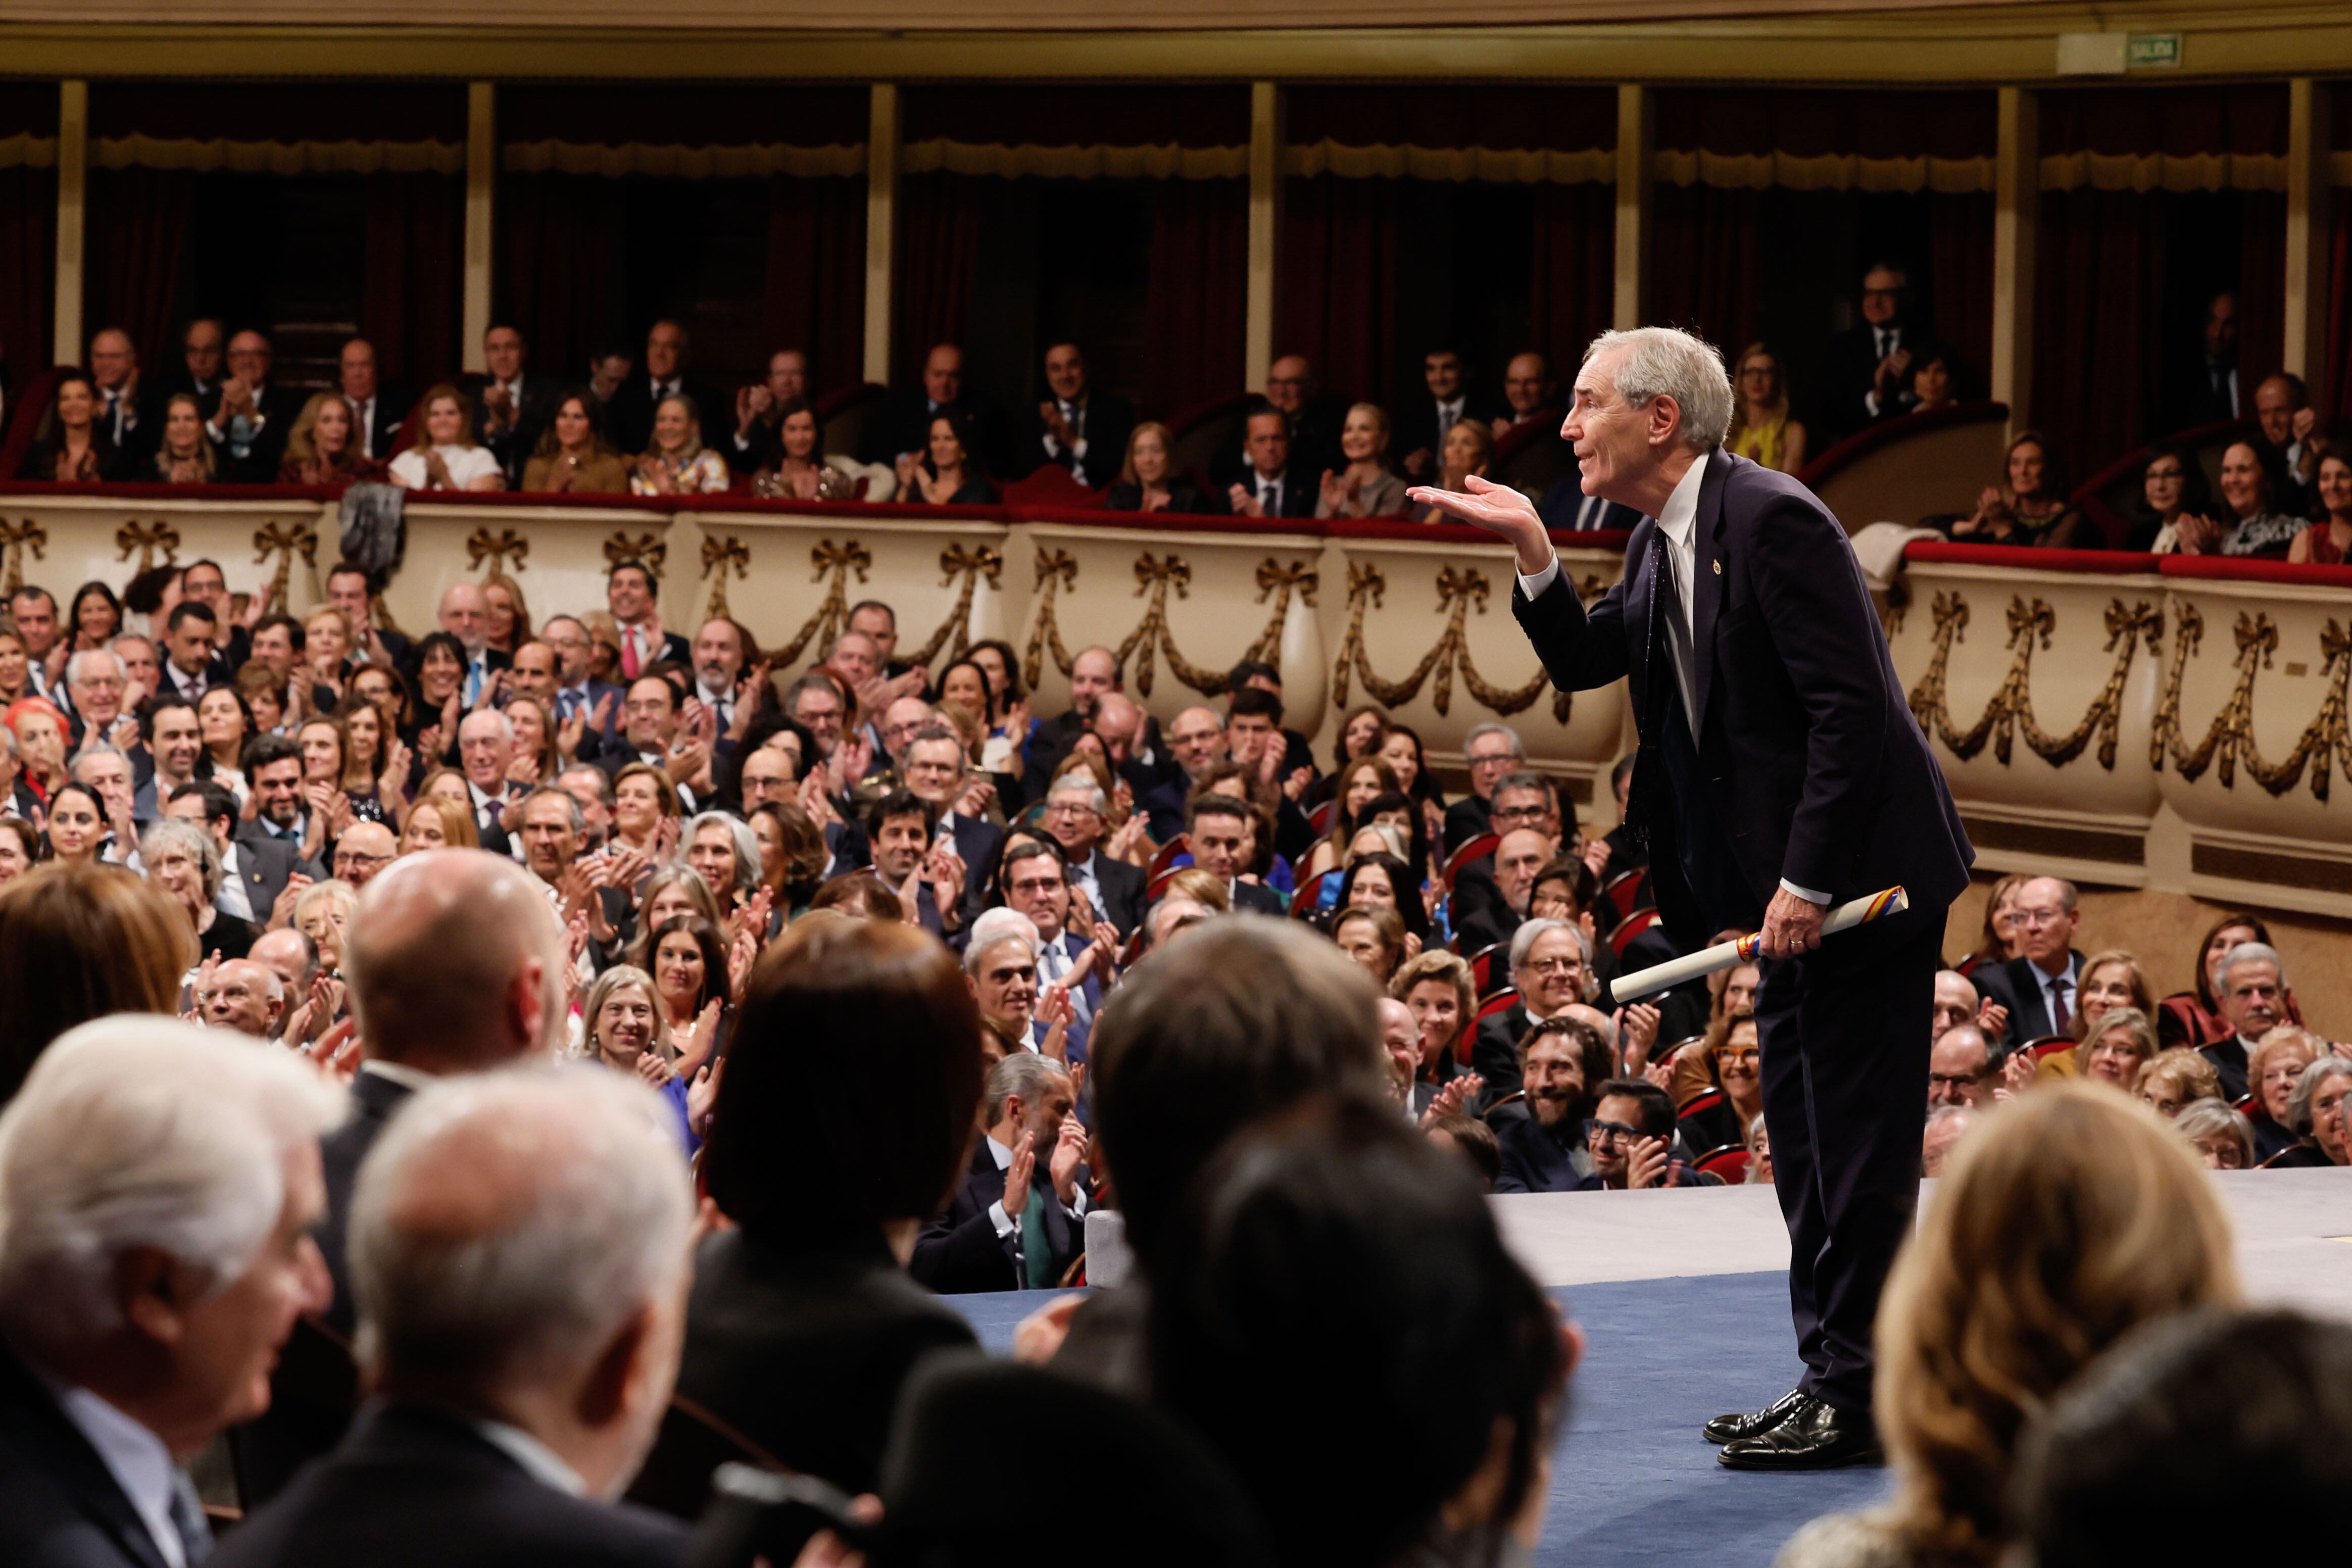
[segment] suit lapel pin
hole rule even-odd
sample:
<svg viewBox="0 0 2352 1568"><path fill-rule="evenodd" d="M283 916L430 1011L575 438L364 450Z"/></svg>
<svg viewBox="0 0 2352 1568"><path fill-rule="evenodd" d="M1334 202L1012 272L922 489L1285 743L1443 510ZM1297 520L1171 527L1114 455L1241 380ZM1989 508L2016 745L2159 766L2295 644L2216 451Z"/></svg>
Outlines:
<svg viewBox="0 0 2352 1568"><path fill-rule="evenodd" d="M1711 566L1714 574L1718 576L1722 574L1723 567L1720 557L1711 559Z"/></svg>

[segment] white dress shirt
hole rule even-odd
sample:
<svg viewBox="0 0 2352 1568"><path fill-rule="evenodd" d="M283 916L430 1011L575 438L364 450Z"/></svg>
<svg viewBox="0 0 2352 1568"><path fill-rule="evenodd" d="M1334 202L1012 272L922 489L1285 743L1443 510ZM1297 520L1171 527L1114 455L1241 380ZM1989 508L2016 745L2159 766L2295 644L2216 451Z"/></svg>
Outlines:
<svg viewBox="0 0 2352 1568"><path fill-rule="evenodd" d="M1088 441L1085 431L1086 407L1082 399L1078 401L1057 399L1056 404L1061 416L1072 433L1073 439L1066 447L1050 430L1044 435L1043 443L1049 457L1060 463L1066 456L1083 461L1088 448Z"/></svg>
<svg viewBox="0 0 2352 1568"><path fill-rule="evenodd" d="M1466 395L1457 395L1454 399L1435 402L1435 417L1438 440L1441 446L1453 426L1463 417Z"/></svg>
<svg viewBox="0 0 2352 1568"><path fill-rule="evenodd" d="M1700 721L1695 687L1695 587L1696 577L1696 512L1707 463L1704 457L1694 462L1672 491L1656 521L1675 596L1666 613L1671 655L1687 722L1697 743ZM1520 590L1531 601L1550 586L1561 571L1557 556L1538 573L1518 574ZM1821 906L1831 902L1831 894L1795 885L1783 877L1780 886L1799 897Z"/></svg>
<svg viewBox="0 0 2352 1568"><path fill-rule="evenodd" d="M436 447L455 488L464 489L478 479L504 474L496 456L483 447L440 446ZM421 489L427 487L426 458L422 451L413 448L391 459L390 477L405 489Z"/></svg>
<svg viewBox="0 0 2352 1568"><path fill-rule="evenodd" d="M2045 1015L2054 1031L2058 1029L2058 1003L2063 1002L2070 1023L2079 1009L2077 979L2078 957L2070 953L2066 969L2056 974L2049 973L2036 965L2034 969L2036 982L2042 992L2045 1008Z"/></svg>
<svg viewBox="0 0 2352 1568"><path fill-rule="evenodd" d="M473 1417L470 1423L478 1435L506 1454L533 1479L555 1490L579 1499L589 1495L585 1482L573 1468L533 1436L522 1429L487 1418Z"/></svg>
<svg viewBox="0 0 2352 1568"><path fill-rule="evenodd" d="M89 1390L58 1384L43 1373L62 1413L88 1441L152 1537L162 1559L172 1568L188 1568L185 1547L171 1514L177 1484L176 1469L166 1444L149 1429Z"/></svg>
<svg viewBox="0 0 2352 1568"><path fill-rule="evenodd" d="M1899 323L1873 327L1874 353L1881 363L1902 347L1903 329ZM1874 384L1864 395L1865 409L1874 418L1883 412L1874 379Z"/></svg>

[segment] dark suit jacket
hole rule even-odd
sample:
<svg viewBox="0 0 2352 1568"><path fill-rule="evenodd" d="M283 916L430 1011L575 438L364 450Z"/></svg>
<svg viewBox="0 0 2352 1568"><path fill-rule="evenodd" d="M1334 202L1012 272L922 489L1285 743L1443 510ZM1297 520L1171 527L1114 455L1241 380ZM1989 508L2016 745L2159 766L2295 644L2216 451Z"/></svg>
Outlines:
<svg viewBox="0 0 2352 1568"><path fill-rule="evenodd" d="M1286 919L1289 902L1277 891L1262 884L1236 880L1231 889L1234 912L1256 913Z"/></svg>
<svg viewBox="0 0 2352 1568"><path fill-rule="evenodd" d="M487 413L482 405L482 393L490 383L487 374L468 377L468 392L475 404L474 433L477 442L488 447L505 468L509 489L520 488L526 464L553 413L555 401L563 384L555 378L525 371L521 378L520 397L516 421L496 440L487 437ZM706 445L713 445L710 410L702 412ZM731 426L731 406L725 414Z"/></svg>
<svg viewBox="0 0 2352 1568"><path fill-rule="evenodd" d="M246 1518L207 1561L211 1568L300 1568L332 1563L343 1568L671 1568L685 1562L688 1531L677 1521L625 1505L609 1505L570 1496L536 1479L457 1415L419 1404L397 1403L370 1408L333 1455L306 1470L274 1501Z"/></svg>
<svg viewBox="0 0 2352 1568"><path fill-rule="evenodd" d="M233 837L237 849L240 874L257 922L266 926L272 908L293 874L298 871L316 881L325 880L328 873L319 863L300 857L298 847L269 835L256 823L242 824Z"/></svg>
<svg viewBox="0 0 2352 1568"><path fill-rule="evenodd" d="M0 1346L0 1562L20 1568L166 1568L153 1538L97 1453L63 1412L45 1386L4 1346Z"/></svg>
<svg viewBox="0 0 2352 1568"><path fill-rule="evenodd" d="M239 459L228 440L216 443L215 455L223 481L259 484L274 483L278 478L290 430L308 397L293 388L266 384L256 395L256 405L264 417L263 426L256 435L246 456ZM218 402L216 395L205 409L209 421Z"/></svg>
<svg viewBox="0 0 2352 1568"><path fill-rule="evenodd" d="M880 416L869 426L861 459L890 466L900 453L927 454L930 421L943 414L959 420L973 446L970 454L987 473L1010 478L1023 477L1036 464L1024 464L1013 448L1016 438L1009 421L967 385L959 398L934 410L919 377L913 385L892 390Z"/></svg>
<svg viewBox="0 0 2352 1568"><path fill-rule="evenodd" d="M1523 1081L1516 1047L1531 1026L1531 1017L1522 1003L1515 1001L1509 1007L1477 1023L1473 1043L1471 1069L1485 1080L1484 1103L1488 1105L1521 1090Z"/></svg>
<svg viewBox="0 0 2352 1568"><path fill-rule="evenodd" d="M1320 495L1320 472L1308 472L1294 452L1292 459L1280 477L1282 487L1279 510L1276 515L1284 519L1313 518ZM1260 495L1262 480L1255 469L1245 468L1236 480L1253 499Z"/></svg>
<svg viewBox="0 0 2352 1568"><path fill-rule="evenodd" d="M607 437L622 455L633 458L649 447L656 405L650 374L640 368L616 391L605 408ZM704 444L724 446L732 428L733 401L716 388L687 374L674 378L683 395L694 402L704 434Z"/></svg>
<svg viewBox="0 0 2352 1568"><path fill-rule="evenodd" d="M1909 373L1899 379L1892 403L1883 402L1874 416L1865 402L1874 388L1880 358L1874 330L1865 321L1832 339L1829 352L1826 422L1832 435L1849 435L1872 423L1910 412L1916 402ZM1927 331L1919 326L1899 322L1898 348L1910 350L1914 372L1933 353ZM1814 451L1827 450L1828 442L1814 442Z"/></svg>
<svg viewBox="0 0 2352 1568"><path fill-rule="evenodd" d="M854 1494L874 1489L900 1385L918 1359L933 1349L974 1343L965 1320L908 1278L877 1236L781 1247L735 1230L713 1233L698 1247L677 1392L715 1415L791 1469L818 1476Z"/></svg>
<svg viewBox="0 0 2352 1568"><path fill-rule="evenodd" d="M1145 914L1145 897L1150 879L1143 868L1107 858L1097 849L1090 863L1100 893L1098 915L1117 928L1122 939L1131 934Z"/></svg>
<svg viewBox="0 0 2352 1568"><path fill-rule="evenodd" d="M1098 1016L1103 1004L1101 978L1090 969L1079 989L1087 1010L1084 1016L1075 1019L1066 1032L1066 1056L1073 1067L1084 1062L1088 1053L1092 1021ZM1057 943L1068 959L1075 963L1090 943L1076 932L1065 931ZM1047 983L1041 972L1039 982L1041 987Z"/></svg>
<svg viewBox="0 0 2352 1568"><path fill-rule="evenodd" d="M1843 900L1901 883L1916 910L1941 911L1966 884L1973 852L1892 665L1885 640L1845 533L1821 501L1791 479L1718 451L1707 455L1696 508L1693 683L1697 709L1697 799L1676 802L1659 748L1664 699L1675 680L1652 613L1654 594L1670 593L1653 549L1658 525L1646 519L1629 542L1627 574L1587 613L1562 574L1532 604L1514 586L1514 610L1558 688L1585 690L1626 676L1643 739L1630 796L1629 818L1650 831L1657 905L1670 934L1687 951L1729 921L1726 911L1706 910L1682 873L1678 834L1706 830L1705 811L1730 856L1729 870L1760 912L1783 879Z"/></svg>
<svg viewBox="0 0 2352 1568"><path fill-rule="evenodd" d="M1538 504L1538 512L1549 529L1576 532L1585 522L1588 498L1582 490L1580 476L1571 472L1549 487ZM1631 530L1640 522L1642 515L1622 503L1604 501L1594 510L1588 528L1598 530Z"/></svg>
<svg viewBox="0 0 2352 1568"><path fill-rule="evenodd" d="M380 384L368 421L373 439L367 449L376 461L387 463L400 451L399 436L416 400L407 388Z"/></svg>
<svg viewBox="0 0 2352 1568"><path fill-rule="evenodd" d="M1574 1165L1571 1153L1581 1145L1577 1128L1565 1129L1570 1142L1562 1142L1530 1116L1505 1123L1496 1131L1502 1164L1493 1190L1497 1193L1549 1193L1578 1190L1587 1178Z"/></svg>
<svg viewBox="0 0 2352 1568"><path fill-rule="evenodd" d="M1012 1237L999 1237L987 1212L1004 1196L1004 1173L996 1167L985 1137L975 1140L968 1172L944 1210L929 1223L918 1240L909 1270L915 1281L942 1294L1013 1290L1025 1288ZM1083 1229L1070 1220L1046 1185L1045 1237L1053 1253L1056 1278L1084 1247ZM1034 1166L1031 1191L1051 1182L1042 1155Z"/></svg>
<svg viewBox="0 0 2352 1568"><path fill-rule="evenodd" d="M1134 408L1126 399L1100 389L1089 388L1084 395L1085 416L1082 435L1087 446L1084 459L1074 459L1066 447L1057 458L1045 447L1045 428L1034 407L1024 421L1023 445L1009 477L1021 477L1041 466L1053 465L1067 468L1087 489L1099 489L1112 483L1123 467L1127 445L1136 421ZM1049 393L1039 402L1051 400Z"/></svg>
<svg viewBox="0 0 2352 1568"><path fill-rule="evenodd" d="M1394 451L1400 458L1418 449L1425 449L1432 454L1433 472L1436 459L1442 457L1442 437L1438 429L1435 399L1423 391L1407 399L1399 413ZM1464 392L1462 417L1488 426L1507 406L1466 387Z"/></svg>
<svg viewBox="0 0 2352 1568"><path fill-rule="evenodd" d="M2001 1044L2009 1048L2057 1033L2053 1026L2046 996L2031 959L2021 957L1990 968L1981 968L1971 976L1980 992L2007 1009L2010 1026ZM2078 988L2084 959L2078 951L2072 953Z"/></svg>
<svg viewBox="0 0 2352 1568"><path fill-rule="evenodd" d="M1445 855L1449 855L1463 845L1490 830L1492 807L1490 801L1470 794L1454 802L1445 810L1443 825Z"/></svg>

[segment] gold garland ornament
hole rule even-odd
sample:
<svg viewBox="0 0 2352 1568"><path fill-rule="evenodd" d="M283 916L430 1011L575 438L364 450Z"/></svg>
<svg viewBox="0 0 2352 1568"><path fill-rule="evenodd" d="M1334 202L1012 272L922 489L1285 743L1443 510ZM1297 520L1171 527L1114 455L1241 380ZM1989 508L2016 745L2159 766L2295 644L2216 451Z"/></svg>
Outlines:
<svg viewBox="0 0 2352 1568"><path fill-rule="evenodd" d="M632 561L642 563L657 584L663 576L667 556L667 545L660 536L649 531L633 537L625 530L616 530L603 544L603 552L610 567Z"/></svg>
<svg viewBox="0 0 2352 1568"><path fill-rule="evenodd" d="M2077 725L2063 737L2042 730L2035 715L2030 688L2031 668L2036 647L2047 653L2054 630L2054 612L2044 600L2013 595L2007 612L2008 647L2013 651L2010 668L1977 721L1964 731L1955 725L1947 707L1947 674L1952 644L1963 638L1971 611L1961 594L1938 591L1932 603L1934 645L1929 665L1907 700L1916 721L1962 761L1973 759L1990 742L1996 759L2006 767L2012 760L2014 738L2021 736L2029 749L2054 767L2064 765L2082 754L2095 735L2099 765L2111 773L2116 766L2124 689L2138 647L2144 639L2152 658L2160 651L2164 630L2162 611L2141 600L2127 606L2120 598L2111 599L2105 612L2105 651L2116 656L2105 684Z"/></svg>
<svg viewBox="0 0 2352 1568"><path fill-rule="evenodd" d="M1074 658L1064 645L1057 627L1056 610L1058 593L1064 588L1074 589L1077 575L1076 562L1059 547L1049 552L1041 544L1036 551L1034 589L1038 602L1023 663L1024 688L1034 692L1042 678L1044 655L1049 650L1057 668L1066 677L1073 669Z"/></svg>
<svg viewBox="0 0 2352 1568"><path fill-rule="evenodd" d="M510 561L514 572L523 571L530 547L529 539L520 534L512 527L502 529L496 536L485 526L476 528L466 542L469 570L481 568L486 559L489 563L485 577L508 572Z"/></svg>
<svg viewBox="0 0 2352 1568"><path fill-rule="evenodd" d="M265 595L265 612L283 611L286 607L292 560L298 552L308 565L316 567L317 527L306 520L296 520L290 522L268 522L256 531L253 541L256 564L265 564L274 552L278 560Z"/></svg>
<svg viewBox="0 0 2352 1568"><path fill-rule="evenodd" d="M45 528L37 521L29 519L13 522L0 518L0 556L5 556L5 574L0 574L0 596L13 597L24 583L24 558L28 550L34 560L45 559L48 536Z"/></svg>
<svg viewBox="0 0 2352 1568"><path fill-rule="evenodd" d="M738 580L747 579L750 556L748 547L738 536L728 534L722 538L704 537L701 547L701 575L712 584L705 619L732 619L726 585L730 568Z"/></svg>
<svg viewBox="0 0 2352 1568"><path fill-rule="evenodd" d="M979 582L984 578L992 589L1000 588L1003 560L1001 551L983 543L969 551L961 544L951 544L943 549L940 556L940 585L959 584L958 597L947 616L920 647L908 657L908 663L927 668L944 649L950 660L961 656L968 647L971 607Z"/></svg>
<svg viewBox="0 0 2352 1568"><path fill-rule="evenodd" d="M830 580L826 595L818 608L790 642L771 651L772 664L779 668L794 663L814 640L821 649L829 646L847 620L847 582L852 572L861 585L867 581L872 563L871 552L853 537L838 546L827 536L812 548L813 583Z"/></svg>
<svg viewBox="0 0 2352 1568"><path fill-rule="evenodd" d="M116 531L115 541L120 550L119 560L127 562L135 550L139 554L137 572L142 574L154 568L156 555L160 551L165 566L177 565L176 553L181 542L181 535L169 521L158 520L151 523L127 522Z"/></svg>
<svg viewBox="0 0 2352 1568"><path fill-rule="evenodd" d="M2205 622L2194 604L2184 600L2177 612L2174 651L2151 740L2150 764L2161 771L2168 751L2181 779L2193 782L2210 766L2224 788L2233 788L2236 765L2242 760L2250 776L2275 798L2292 791L2310 766L2312 797L2323 803L2328 799L2332 767L2337 762L2352 775L2352 729L2347 718L2347 679L2352 679L2352 633L2331 616L2320 636L2327 689L2317 714L2287 756L2274 763L2263 757L2252 732L2253 688L2260 669L2269 667L2279 642L2278 629L2266 612L2240 612L2234 630L2236 674L2231 694L2195 748L2187 747L2179 712L2186 665L2201 643Z"/></svg>
<svg viewBox="0 0 2352 1568"><path fill-rule="evenodd" d="M1443 567L1436 575L1437 610L1448 616L1445 630L1407 677L1394 682L1381 679L1370 666L1362 626L1369 607L1383 607L1386 581L1379 567L1367 562L1350 563L1349 587L1349 618L1334 669L1335 706L1347 706L1351 672L1361 680L1364 691L1385 707L1397 708L1412 701L1433 675L1432 703L1441 717L1450 712L1454 672L1458 668L1471 697L1500 716L1508 716L1532 706L1549 684L1549 674L1540 668L1530 680L1515 689L1495 687L1475 669L1466 645L1466 618L1473 605L1484 616L1491 591L1489 580L1475 567ZM1572 692L1554 692L1552 707L1556 721L1565 725L1572 710ZM1597 576L1580 586L1597 586Z"/></svg>

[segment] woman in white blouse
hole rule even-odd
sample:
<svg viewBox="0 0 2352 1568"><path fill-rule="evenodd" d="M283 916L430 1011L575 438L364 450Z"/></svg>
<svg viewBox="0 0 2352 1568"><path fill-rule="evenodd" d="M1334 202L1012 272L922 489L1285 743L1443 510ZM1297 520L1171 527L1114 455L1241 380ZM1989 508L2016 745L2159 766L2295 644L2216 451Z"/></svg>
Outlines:
<svg viewBox="0 0 2352 1568"><path fill-rule="evenodd" d="M504 489L504 474L495 455L472 442L472 408L470 399L459 388L445 383L431 389L423 399L423 437L419 444L395 457L389 467L393 481L409 489L491 491Z"/></svg>
<svg viewBox="0 0 2352 1568"><path fill-rule="evenodd" d="M675 395L664 398L656 407L650 447L637 460L631 482L633 494L724 494L732 479L723 458L704 447L698 412L691 399Z"/></svg>

